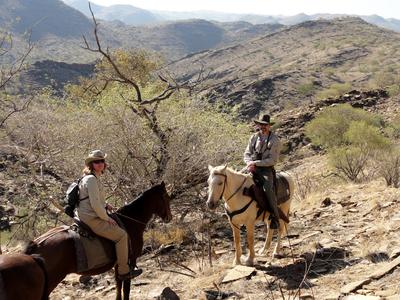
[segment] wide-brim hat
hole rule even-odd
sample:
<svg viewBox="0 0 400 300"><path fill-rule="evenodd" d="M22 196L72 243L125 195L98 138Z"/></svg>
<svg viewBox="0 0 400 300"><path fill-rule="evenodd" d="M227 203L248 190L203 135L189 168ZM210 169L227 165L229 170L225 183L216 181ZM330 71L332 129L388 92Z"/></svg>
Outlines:
<svg viewBox="0 0 400 300"><path fill-rule="evenodd" d="M270 125L272 125L276 123L272 122L271 123L270 116L266 114L263 115L258 118L260 119L254 119L253 122L257 124Z"/></svg>
<svg viewBox="0 0 400 300"><path fill-rule="evenodd" d="M100 150L94 150L90 152L88 156L85 160L85 165L87 165L88 166L91 162L99 160L104 160L107 156L107 154Z"/></svg>

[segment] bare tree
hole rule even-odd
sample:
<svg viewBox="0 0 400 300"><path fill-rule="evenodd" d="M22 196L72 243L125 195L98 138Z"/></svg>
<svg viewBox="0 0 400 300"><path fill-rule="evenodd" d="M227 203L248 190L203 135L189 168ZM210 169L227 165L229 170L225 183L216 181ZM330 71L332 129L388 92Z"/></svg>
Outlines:
<svg viewBox="0 0 400 300"><path fill-rule="evenodd" d="M156 139L158 146L153 149L151 156L156 162L156 166L155 175L160 178L164 173L170 157L168 150L169 137L167 133L168 129L161 127L156 113L160 102L168 99L173 95L181 90L191 91L197 84L203 80L201 73L196 81L179 83L169 75L158 74L158 83L161 87L159 93L149 99L143 96L140 79L134 75L139 76L139 72L143 69L144 73L149 72L152 68L147 66L133 63L130 67L134 74L128 74L128 72L118 64L117 59L118 52L112 53L108 48L104 49L101 44L98 33L99 25L94 15L89 2L89 8L91 12L94 25L94 31L95 45L92 47L84 35L84 49L99 54L102 58L110 67L109 72L102 77L102 83L99 88L96 84L90 84L86 89L94 94L98 95L111 84L114 83L124 86L133 91L133 96L128 96L120 95L125 101L133 113L144 120ZM139 56L144 53L137 52Z"/></svg>
<svg viewBox="0 0 400 300"><path fill-rule="evenodd" d="M34 45L31 43L30 34L29 36L27 49L8 66L3 66L0 70L0 128L4 126L5 122L14 114L26 110L33 98L32 96L27 99L22 99L19 97L12 97L8 95L6 88L22 71L26 64L26 60L29 55L33 49ZM4 33L0 40L0 59L9 53L13 48L13 36L9 33Z"/></svg>

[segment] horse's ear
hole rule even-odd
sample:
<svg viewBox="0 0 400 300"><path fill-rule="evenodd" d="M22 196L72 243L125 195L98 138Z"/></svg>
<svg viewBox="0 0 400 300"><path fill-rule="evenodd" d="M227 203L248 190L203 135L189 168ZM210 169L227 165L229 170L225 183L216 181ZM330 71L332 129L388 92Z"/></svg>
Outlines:
<svg viewBox="0 0 400 300"><path fill-rule="evenodd" d="M163 180L160 185L163 186L165 186L165 182Z"/></svg>
<svg viewBox="0 0 400 300"><path fill-rule="evenodd" d="M208 170L211 171L215 168L214 167L210 165L208 165Z"/></svg>
<svg viewBox="0 0 400 300"><path fill-rule="evenodd" d="M227 164L225 164L222 170L225 171L227 167Z"/></svg>

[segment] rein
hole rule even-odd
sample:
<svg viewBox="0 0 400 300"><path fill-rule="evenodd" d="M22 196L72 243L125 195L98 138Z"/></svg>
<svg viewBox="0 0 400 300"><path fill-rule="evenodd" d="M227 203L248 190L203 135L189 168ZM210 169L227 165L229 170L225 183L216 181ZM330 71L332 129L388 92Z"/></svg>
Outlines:
<svg viewBox="0 0 400 300"><path fill-rule="evenodd" d="M133 218L127 216L117 212L113 213L115 214L128 219L134 221L138 223L146 226L148 224L143 222L142 222Z"/></svg>
<svg viewBox="0 0 400 300"><path fill-rule="evenodd" d="M232 223L232 218L236 215L240 214L246 211L251 204L254 200L255 199L251 199L245 206L238 210L231 212L229 212L225 207L225 210L229 218L232 225L236 227L238 227L236 225ZM246 176L241 184L235 191L232 195L225 200L225 202L228 202L232 197L238 193L243 186L247 179L247 177ZM225 190L227 178L227 176L226 174L218 173L214 173L214 175L218 175L223 176L225 177L224 182L224 186L223 190L219 199L221 199L223 196Z"/></svg>

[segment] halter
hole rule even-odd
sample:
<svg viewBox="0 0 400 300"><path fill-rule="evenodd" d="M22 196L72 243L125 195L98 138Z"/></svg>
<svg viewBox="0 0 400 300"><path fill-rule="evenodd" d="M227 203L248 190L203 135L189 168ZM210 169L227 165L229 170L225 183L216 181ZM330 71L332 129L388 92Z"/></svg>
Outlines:
<svg viewBox="0 0 400 300"><path fill-rule="evenodd" d="M226 185L227 177L227 175L222 173L214 173L214 175L224 176L222 177L226 178L224 180L224 186L220 197L218 198L221 199L222 199L225 189ZM224 201L227 202L231 199L231 198L237 194L244 184L247 179L246 176L241 184L233 194Z"/></svg>

